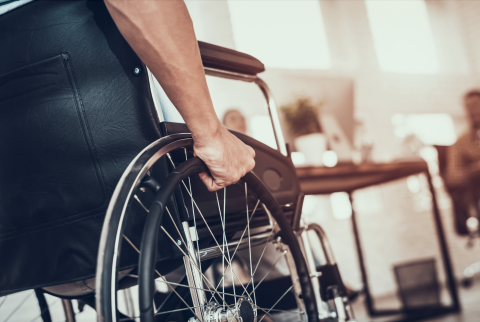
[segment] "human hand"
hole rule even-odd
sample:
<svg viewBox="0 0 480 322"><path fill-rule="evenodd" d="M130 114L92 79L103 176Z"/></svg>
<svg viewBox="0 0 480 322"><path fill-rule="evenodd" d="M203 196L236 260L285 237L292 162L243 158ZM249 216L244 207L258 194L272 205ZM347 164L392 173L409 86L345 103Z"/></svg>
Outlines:
<svg viewBox="0 0 480 322"><path fill-rule="evenodd" d="M209 169L210 173L204 172L199 174L200 178L204 183L209 191L215 191L237 182L248 172L249 172L255 167L255 151L249 146L245 144L222 126L220 126L216 132L210 135L203 135L202 137L194 138L194 151L195 155L202 159Z"/></svg>

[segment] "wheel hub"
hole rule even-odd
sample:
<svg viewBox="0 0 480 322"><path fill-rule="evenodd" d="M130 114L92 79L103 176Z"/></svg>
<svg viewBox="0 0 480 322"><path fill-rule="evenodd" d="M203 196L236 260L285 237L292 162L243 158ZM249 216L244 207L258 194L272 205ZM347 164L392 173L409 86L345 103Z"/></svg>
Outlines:
<svg viewBox="0 0 480 322"><path fill-rule="evenodd" d="M210 303L205 306L204 311L203 318L203 322L256 322L257 313L256 308L254 304L247 300L242 299L237 302L236 306L234 305L230 305L230 308L226 307L224 308L216 303ZM199 322L196 319L191 319L191 321Z"/></svg>

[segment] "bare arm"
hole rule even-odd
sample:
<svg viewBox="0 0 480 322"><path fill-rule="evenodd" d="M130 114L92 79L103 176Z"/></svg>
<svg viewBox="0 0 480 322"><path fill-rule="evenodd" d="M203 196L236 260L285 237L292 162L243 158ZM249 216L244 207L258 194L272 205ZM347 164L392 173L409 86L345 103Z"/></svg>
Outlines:
<svg viewBox="0 0 480 322"><path fill-rule="evenodd" d="M150 69L161 85L165 92L182 116L190 130L194 141L194 151L208 166L213 178L204 173L200 175L209 190L213 191L238 181L245 173L253 169L255 153L252 148L244 144L224 128L216 116L208 89L192 22L184 2L180 0L164 0L160 1L144 0L105 0L106 5L119 30L133 49Z"/></svg>

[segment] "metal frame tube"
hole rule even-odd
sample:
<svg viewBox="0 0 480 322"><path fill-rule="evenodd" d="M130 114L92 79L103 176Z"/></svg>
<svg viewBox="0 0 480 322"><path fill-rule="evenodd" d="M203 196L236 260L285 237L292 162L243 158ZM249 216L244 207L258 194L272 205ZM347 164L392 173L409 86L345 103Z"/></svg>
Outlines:
<svg viewBox="0 0 480 322"><path fill-rule="evenodd" d="M308 224L305 228L306 231L312 230L316 233L319 238L325 257L326 261L326 264L333 265L336 263L333 254L330 244L326 235L324 231L321 227L320 225L316 224L312 223L314 224Z"/></svg>
<svg viewBox="0 0 480 322"><path fill-rule="evenodd" d="M287 151L285 142L281 128L280 122L276 108L276 104L274 100L271 92L267 85L261 78L257 77L255 83L260 89L264 95L267 101L267 107L270 117L277 145L277 149L284 155L287 156Z"/></svg>
<svg viewBox="0 0 480 322"><path fill-rule="evenodd" d="M298 237L300 245L301 243L302 250L306 259L307 265L309 269L310 278L312 282L317 302L317 306L319 313L319 319L325 319L329 317L329 313L328 310L324 310L324 305L323 307L322 301L323 301L321 297L320 290L319 272L317 272L315 261L310 243L308 236L308 230L303 230Z"/></svg>
<svg viewBox="0 0 480 322"><path fill-rule="evenodd" d="M67 322L74 322L76 321L74 312L71 300L67 299L62 299L62 303L64 310L66 321Z"/></svg>

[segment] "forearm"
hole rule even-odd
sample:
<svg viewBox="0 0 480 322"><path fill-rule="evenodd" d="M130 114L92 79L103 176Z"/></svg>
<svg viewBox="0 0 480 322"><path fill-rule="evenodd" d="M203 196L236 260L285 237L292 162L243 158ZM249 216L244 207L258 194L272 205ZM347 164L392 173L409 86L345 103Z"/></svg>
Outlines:
<svg viewBox="0 0 480 322"><path fill-rule="evenodd" d="M108 9L120 31L132 48L149 68L160 83L165 92L182 116L191 131L194 142L194 153L207 164L209 172L204 172L199 175L209 191L214 191L235 183L255 166L255 151L226 130L221 124L216 115L209 93L198 47L191 20L184 2L180 0L129 0L105 0Z"/></svg>
<svg viewBox="0 0 480 322"><path fill-rule="evenodd" d="M197 43L193 29L193 25L184 2L180 0L147 1L143 0L130 1L126 0L105 0L106 5L120 31L130 45L152 72L159 82L169 98L180 113L189 127L195 140L200 142L210 135L220 132L222 127L215 113L208 89Z"/></svg>

